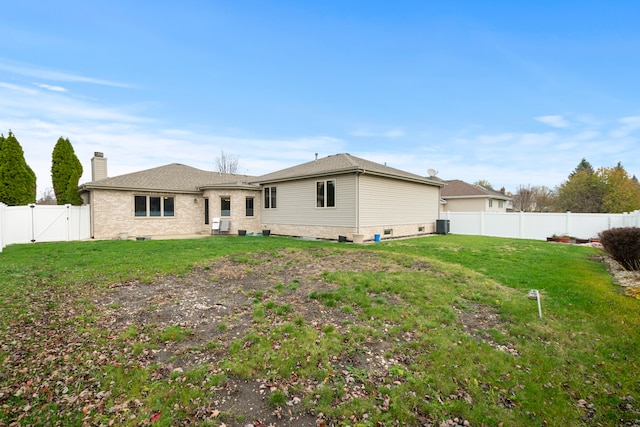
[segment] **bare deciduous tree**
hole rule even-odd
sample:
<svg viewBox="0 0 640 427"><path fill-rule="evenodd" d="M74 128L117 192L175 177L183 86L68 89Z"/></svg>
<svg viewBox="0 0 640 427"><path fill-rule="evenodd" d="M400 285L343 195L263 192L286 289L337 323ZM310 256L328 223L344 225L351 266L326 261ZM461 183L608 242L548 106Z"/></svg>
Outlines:
<svg viewBox="0 0 640 427"><path fill-rule="evenodd" d="M36 204L41 205L57 205L57 202L55 196L54 189L49 187L44 190L42 195L36 202Z"/></svg>
<svg viewBox="0 0 640 427"><path fill-rule="evenodd" d="M551 212L556 211L557 197L556 192L552 189L546 186L534 186L532 189L534 195L535 205L535 211L542 212Z"/></svg>
<svg viewBox="0 0 640 427"><path fill-rule="evenodd" d="M530 212L535 210L535 206L532 189L530 185L525 186L521 184L517 189L515 194L513 197L513 204L516 211L526 212Z"/></svg>
<svg viewBox="0 0 640 427"><path fill-rule="evenodd" d="M239 161L237 157L226 153L222 149L220 156L215 159L215 168L217 172L222 173L229 174L233 174L237 173Z"/></svg>
<svg viewBox="0 0 640 427"><path fill-rule="evenodd" d="M528 212L546 212L554 210L555 200L555 195L552 190L545 186L541 186L519 185L513 198L514 209L517 211Z"/></svg>

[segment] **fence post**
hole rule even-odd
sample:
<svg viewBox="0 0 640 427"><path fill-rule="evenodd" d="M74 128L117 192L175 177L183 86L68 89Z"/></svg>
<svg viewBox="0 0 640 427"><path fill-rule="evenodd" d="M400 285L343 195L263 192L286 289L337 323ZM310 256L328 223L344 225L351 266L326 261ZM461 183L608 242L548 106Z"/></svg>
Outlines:
<svg viewBox="0 0 640 427"><path fill-rule="evenodd" d="M5 247L5 238L6 226L5 222L6 214L6 206L4 203L0 202L0 252L2 252L4 247Z"/></svg>
<svg viewBox="0 0 640 427"><path fill-rule="evenodd" d="M566 214L566 215L565 234L570 236L571 234L571 211L567 211Z"/></svg>
<svg viewBox="0 0 640 427"><path fill-rule="evenodd" d="M484 230L485 221L484 218L484 211L481 211L480 214L479 218L480 220L480 235L483 236L485 235Z"/></svg>
<svg viewBox="0 0 640 427"><path fill-rule="evenodd" d="M31 237L30 241L31 243L35 243L36 242L35 237L36 233L35 230L36 226L35 221L36 223L35 211L36 205L34 204L29 204L28 207L31 208Z"/></svg>
<svg viewBox="0 0 640 427"><path fill-rule="evenodd" d="M66 230L66 241L70 241L70 217L71 209L70 211L71 204L65 204L66 212L66 220L65 224Z"/></svg>

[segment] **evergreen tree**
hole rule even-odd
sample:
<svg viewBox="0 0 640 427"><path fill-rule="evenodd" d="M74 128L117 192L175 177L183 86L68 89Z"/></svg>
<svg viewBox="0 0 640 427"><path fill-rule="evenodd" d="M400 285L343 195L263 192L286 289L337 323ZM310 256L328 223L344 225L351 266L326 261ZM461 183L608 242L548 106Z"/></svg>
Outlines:
<svg viewBox="0 0 640 427"><path fill-rule="evenodd" d="M10 130L6 139L2 134L0 137L0 202L13 206L34 203L36 199L36 177L34 172L27 164L24 157L24 152L18 141Z"/></svg>
<svg viewBox="0 0 640 427"><path fill-rule="evenodd" d="M581 172L586 172L590 174L594 174L594 170L591 164L584 158L583 158L572 173L569 175L569 179L570 178L577 174Z"/></svg>
<svg viewBox="0 0 640 427"><path fill-rule="evenodd" d="M591 165L583 158L581 162L569 176L568 180L561 184L557 190L558 205L561 211L569 211L581 213L594 213L603 212L603 199L607 190L606 185L594 171Z"/></svg>
<svg viewBox="0 0 640 427"><path fill-rule="evenodd" d="M51 168L52 180L55 196L58 205L70 204L75 205L81 205L83 202L78 189L79 180L83 173L83 169L79 160L75 154L74 150L68 138L59 137L52 154L52 166Z"/></svg>

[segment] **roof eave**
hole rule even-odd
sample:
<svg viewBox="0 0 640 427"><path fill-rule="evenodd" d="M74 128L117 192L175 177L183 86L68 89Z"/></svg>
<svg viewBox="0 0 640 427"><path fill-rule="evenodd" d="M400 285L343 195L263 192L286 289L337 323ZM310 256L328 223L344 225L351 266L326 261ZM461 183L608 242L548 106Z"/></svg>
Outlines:
<svg viewBox="0 0 640 427"><path fill-rule="evenodd" d="M205 185L198 187L200 191L201 190L233 190L235 189L259 191L260 189L258 185L246 184L213 184L211 185Z"/></svg>
<svg viewBox="0 0 640 427"><path fill-rule="evenodd" d="M447 199L457 199L466 198L485 199L489 198L490 199L503 200L508 201L513 199L511 198L506 196L490 195L461 195L453 196L443 195L440 197Z"/></svg>
<svg viewBox="0 0 640 427"><path fill-rule="evenodd" d="M113 186L100 186L83 184L78 188L82 191L101 190L130 191L135 192L146 192L169 193L194 194L201 194L200 190L171 189L165 188L151 188L135 187Z"/></svg>
<svg viewBox="0 0 640 427"><path fill-rule="evenodd" d="M329 176L334 175L339 175L351 173L355 173L363 169L357 167L353 168L348 168L333 170L326 171L315 173L310 173L298 175L279 178L270 179L262 180L249 181L249 183L254 183L260 185L268 183L275 183L280 182L293 181L312 178Z"/></svg>
<svg viewBox="0 0 640 427"><path fill-rule="evenodd" d="M364 173L374 175L390 178L406 181L435 186L441 187L445 186L442 183L425 178L421 177L417 177L413 178L408 176L404 176L393 174L375 171L371 171L365 170Z"/></svg>
<svg viewBox="0 0 640 427"><path fill-rule="evenodd" d="M249 181L251 183L255 183L261 185L272 183L294 181L304 179L317 178L336 175L340 175L352 173L357 173L374 175L389 178L441 187L442 187L446 184L440 182L420 177L413 178L400 175L369 170L361 167L353 167L351 168L347 168L316 173L305 174L287 177L263 180Z"/></svg>

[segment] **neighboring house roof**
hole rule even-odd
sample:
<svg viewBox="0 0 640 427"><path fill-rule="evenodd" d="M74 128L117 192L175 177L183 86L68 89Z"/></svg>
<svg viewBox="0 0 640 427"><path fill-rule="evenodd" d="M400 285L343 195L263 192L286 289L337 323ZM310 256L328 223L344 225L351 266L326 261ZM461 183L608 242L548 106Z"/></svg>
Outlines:
<svg viewBox="0 0 640 427"><path fill-rule="evenodd" d="M83 190L99 189L143 191L198 193L205 189L214 188L240 188L259 189L247 181L256 178L252 176L232 174L227 174L202 170L181 164L174 163L167 165L86 183L79 187Z"/></svg>
<svg viewBox="0 0 640 427"><path fill-rule="evenodd" d="M446 199L451 198L489 198L505 200L511 200L511 197L507 196L501 192L477 185L467 183L461 180L446 180L443 182L447 185L441 189L441 197Z"/></svg>
<svg viewBox="0 0 640 427"><path fill-rule="evenodd" d="M346 153L332 155L278 171L257 177L252 182L261 184L302 179L349 173L357 173L370 174L404 180L439 186L445 185L442 182L383 165L354 156Z"/></svg>

